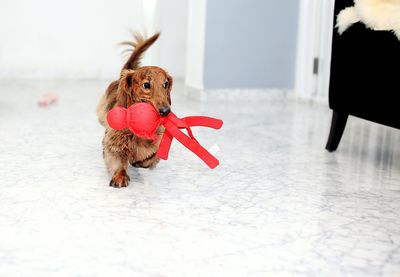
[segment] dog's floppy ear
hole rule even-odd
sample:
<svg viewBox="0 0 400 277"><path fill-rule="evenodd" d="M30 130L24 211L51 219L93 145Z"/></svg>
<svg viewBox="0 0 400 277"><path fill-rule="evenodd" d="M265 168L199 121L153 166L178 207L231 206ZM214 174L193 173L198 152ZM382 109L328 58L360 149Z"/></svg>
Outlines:
<svg viewBox="0 0 400 277"><path fill-rule="evenodd" d="M117 102L119 106L128 107L134 103L132 90L132 86L134 81L134 70L123 70L121 74L117 95Z"/></svg>
<svg viewBox="0 0 400 277"><path fill-rule="evenodd" d="M167 93L168 91L168 101L171 106L171 99L170 94L172 89L173 83L173 79L167 72L167 80L169 85L168 86Z"/></svg>
<svg viewBox="0 0 400 277"><path fill-rule="evenodd" d="M167 80L169 84L168 89L168 93L170 93L172 89L173 82L173 78L168 74L167 75Z"/></svg>

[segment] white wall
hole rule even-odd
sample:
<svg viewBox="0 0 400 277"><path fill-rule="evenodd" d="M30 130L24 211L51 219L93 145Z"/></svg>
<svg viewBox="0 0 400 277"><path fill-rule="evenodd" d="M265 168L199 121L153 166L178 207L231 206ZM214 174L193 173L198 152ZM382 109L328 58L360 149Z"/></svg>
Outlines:
<svg viewBox="0 0 400 277"><path fill-rule="evenodd" d="M188 0L158 0L157 10L157 14L154 18L158 21L156 26L158 30L161 30L161 35L156 47L157 55L156 60L158 65L168 70L170 74L176 78L182 78L185 76L186 50L187 27L188 13Z"/></svg>
<svg viewBox="0 0 400 277"><path fill-rule="evenodd" d="M204 76L204 58L206 30L206 4L207 0L189 0L188 14L187 41L186 64L186 76L185 81L186 85L199 89L203 89L204 85L203 74Z"/></svg>
<svg viewBox="0 0 400 277"><path fill-rule="evenodd" d="M158 58L149 60L155 65L162 65L174 75L183 76L185 62L184 53L186 30L185 16L186 12L185 0L152 0L160 10L155 13L151 9L145 9L144 1L148 4L150 0L116 0L112 1L102 0L95 1L69 0L58 1L50 0L0 0L0 78L14 78L18 77L31 78L114 78L119 76L119 72L124 59L121 53L124 48L117 45L122 41L130 38L129 29L142 31L151 29L154 22L159 22L158 29L163 31L162 38L158 43L164 45L157 55L149 53ZM148 18L155 15L160 18ZM149 52L156 51L150 48Z"/></svg>
<svg viewBox="0 0 400 277"><path fill-rule="evenodd" d="M331 49L334 15L334 0L327 0L323 1L317 0L301 0L300 5L297 54L295 92L296 97L323 103L327 103L328 98L330 71ZM318 75L313 72L314 62L314 58L318 58Z"/></svg>

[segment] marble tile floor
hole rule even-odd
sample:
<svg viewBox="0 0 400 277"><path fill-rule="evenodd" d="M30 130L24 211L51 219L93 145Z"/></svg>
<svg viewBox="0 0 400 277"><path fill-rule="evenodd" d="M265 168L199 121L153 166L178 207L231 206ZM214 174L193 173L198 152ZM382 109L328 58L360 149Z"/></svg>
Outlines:
<svg viewBox="0 0 400 277"><path fill-rule="evenodd" d="M326 106L288 100L284 97L239 98L207 97L199 102L179 82L173 92L173 109L178 116L201 114L223 118L226 123L221 131L195 129L195 133L201 143L208 147L217 144L221 150L216 155L221 161L220 167L211 171L195 156L177 143L173 144L169 161L161 162L155 170L130 169L131 185L125 189L115 189L108 186L109 176L103 163L101 142L103 130L96 120L95 109L99 96L107 85L107 81L24 81L2 80L0 87L0 276L253 276L400 276L400 131L351 117L338 151L330 154L324 148L329 129L331 111ZM58 104L47 108L37 108L37 101L44 92L54 91L61 95Z"/></svg>

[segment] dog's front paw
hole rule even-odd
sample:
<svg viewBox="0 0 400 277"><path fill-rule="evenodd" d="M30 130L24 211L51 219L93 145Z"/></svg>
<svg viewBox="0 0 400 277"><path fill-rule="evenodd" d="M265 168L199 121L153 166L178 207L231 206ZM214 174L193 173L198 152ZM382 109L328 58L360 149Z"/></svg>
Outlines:
<svg viewBox="0 0 400 277"><path fill-rule="evenodd" d="M110 182L109 185L113 187L118 188L127 187L130 180L130 178L127 174L125 170L123 171L119 171L115 173Z"/></svg>

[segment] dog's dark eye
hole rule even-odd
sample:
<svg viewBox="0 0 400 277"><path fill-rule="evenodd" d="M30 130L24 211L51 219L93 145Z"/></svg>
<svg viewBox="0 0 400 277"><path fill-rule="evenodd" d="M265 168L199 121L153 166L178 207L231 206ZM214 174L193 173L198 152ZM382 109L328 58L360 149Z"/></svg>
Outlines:
<svg viewBox="0 0 400 277"><path fill-rule="evenodd" d="M143 88L148 89L150 89L150 83L149 82L145 82L144 84L143 82Z"/></svg>
<svg viewBox="0 0 400 277"><path fill-rule="evenodd" d="M169 87L169 83L167 80L164 84L164 89L168 89Z"/></svg>

